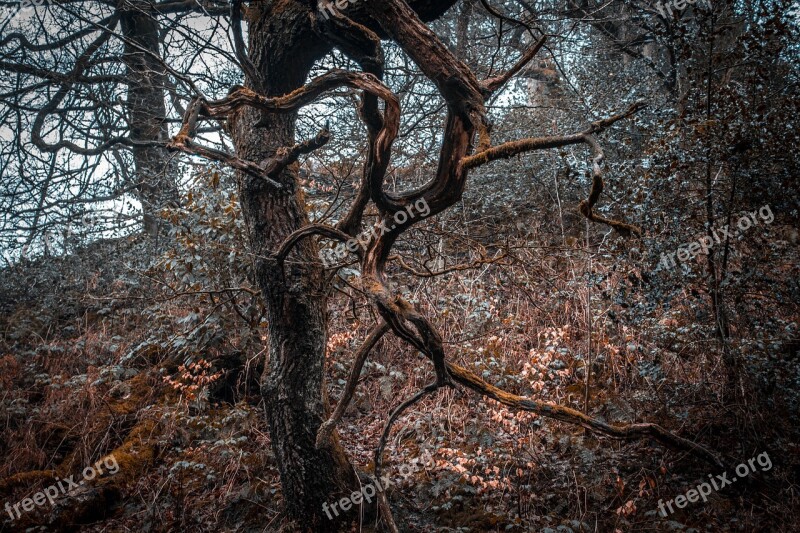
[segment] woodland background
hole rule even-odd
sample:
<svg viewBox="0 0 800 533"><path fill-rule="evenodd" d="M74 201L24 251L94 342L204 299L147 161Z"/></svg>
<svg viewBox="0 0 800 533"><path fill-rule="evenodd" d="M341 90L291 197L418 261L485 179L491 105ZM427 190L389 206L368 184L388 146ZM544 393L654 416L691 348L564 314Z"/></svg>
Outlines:
<svg viewBox="0 0 800 533"><path fill-rule="evenodd" d="M458 387L439 389L406 411L393 426L383 464L389 476L428 450L435 461L388 492L394 519L401 531L792 531L798 527L800 368L798 228L799 5L793 0L716 1L661 15L655 5L639 0L459 0L425 22L454 55L483 80L506 71L545 34L538 55L486 103L493 145L527 137L572 133L643 100L647 106L596 135L605 153L605 188L595 211L642 229L626 237L583 217L577 209L592 185L592 154L583 144L516 155L472 170L463 197L453 207L412 227L396 244L387 271L406 300L430 316L441 334L448 359L512 393L573 408L611 424L650 422L719 453L734 465L767 450L774 466L764 477L724 489L667 517L658 516L658 502L679 495L722 470L652 439L617 440L549 417L517 411ZM272 531L300 529L287 505L265 415L261 383L270 358L268 319L254 266L259 259L242 212L240 179L230 164L168 149L197 91L217 99L253 78L236 37L257 21L251 10L279 10L295 1L246 2L129 1L58 1L0 19L0 247L4 262L0 285L0 500L13 503L113 452L121 470L14 521L0 512L0 531ZM328 131L328 142L298 159L295 178L309 220L333 223L344 217L368 157L367 131L356 113L360 92L344 86L301 110L296 123L299 141ZM373 471L374 452L390 411L434 378L432 364L395 336L385 335L372 349L337 435L355 470ZM436 87L394 40L383 40L384 82L401 99L402 117L385 184L390 191L420 187L436 172L447 107ZM360 285L360 259L351 253L343 264L323 270L327 326L324 395L334 406L342 395L357 350L379 319ZM674 268L659 268L661 256L766 205L776 216ZM227 126L207 120L198 127L197 139L219 151L234 152ZM315 62L309 80L334 69L361 70L350 57L336 49ZM366 510L338 528L385 531L384 519ZM366 7L352 3L340 12L356 21ZM379 212L370 204L363 228L374 225ZM423 14L426 2L408 2Z"/></svg>

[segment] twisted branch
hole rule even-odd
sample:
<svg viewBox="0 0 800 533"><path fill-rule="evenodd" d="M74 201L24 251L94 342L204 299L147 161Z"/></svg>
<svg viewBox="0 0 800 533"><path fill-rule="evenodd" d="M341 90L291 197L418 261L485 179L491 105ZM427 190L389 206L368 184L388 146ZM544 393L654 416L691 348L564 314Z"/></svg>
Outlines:
<svg viewBox="0 0 800 533"><path fill-rule="evenodd" d="M249 106L265 113L288 113L312 103L325 94L340 87L348 87L361 90L384 101L385 108L380 127L374 136L372 163L367 176L372 199L380 209L390 209L396 211L405 205L397 202L381 191L390 159L392 145L398 133L400 114L399 99L373 74L352 72L336 69L314 79L308 84L286 95L275 97L268 97L245 87L234 88L225 98L218 100L205 100L197 97L186 111L180 131L169 144L168 148L223 162L235 168L265 181L276 189L282 189L281 185L273 179L285 166L294 162L299 155L309 152L325 144L330 136L326 126L314 140L293 146L279 149L274 157L260 164L243 160L231 154L195 143L193 139L200 119L226 120L244 106Z"/></svg>
<svg viewBox="0 0 800 533"><path fill-rule="evenodd" d="M611 227L623 236L627 237L632 233L641 236L641 230L637 227L618 220L609 219L593 213L592 209L598 200L602 191L604 186L602 178L602 168L604 164L604 154L600 146L592 135L586 134L583 139L591 148L593 152L592 169L593 180L591 189L587 200L581 201L578 210L582 214L589 220L605 224Z"/></svg>

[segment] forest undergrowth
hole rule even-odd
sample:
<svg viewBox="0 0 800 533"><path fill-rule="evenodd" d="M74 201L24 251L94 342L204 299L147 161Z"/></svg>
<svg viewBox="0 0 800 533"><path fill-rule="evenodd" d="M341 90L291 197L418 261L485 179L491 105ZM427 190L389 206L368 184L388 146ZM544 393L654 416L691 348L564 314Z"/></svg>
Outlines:
<svg viewBox="0 0 800 533"><path fill-rule="evenodd" d="M398 421L390 438L385 473L397 480L389 492L397 521L408 531L788 531L797 518L796 491L800 466L797 434L798 388L797 300L764 307L755 291L735 303L730 348L746 360L734 402L724 402L722 344L711 332L707 299L700 286L667 284L623 240L599 249L602 231L574 237L544 238L533 215L523 228L500 214L481 228L506 235L504 250L483 249L493 261L422 278L406 278L407 262L395 262L390 270L410 301L434 318L444 337L448 358L510 392L583 410L610 423L653 422L718 451L735 464L767 451L774 466L760 478L721 490L666 517L659 515L659 501L671 500L719 471L653 441L619 442L573 426L507 408L462 389L444 389L418 403ZM0 417L4 427L0 441L0 496L12 504L112 453L121 470L12 521L4 515L1 531L273 531L281 525L279 480L264 425L258 382L264 363L264 318L240 257L229 256L221 231L233 242L243 237L224 207L210 218L207 207L221 204L191 197L186 211L173 217L197 217L201 225L178 225L157 261L145 260L147 243L137 236L100 242L69 255L25 262L3 272ZM389 335L377 344L364 368L355 397L337 429L355 468L368 472L388 412L434 378L429 361ZM330 284L330 332L327 357L328 397L334 406L342 394L355 351L376 321L359 292L356 271L345 268ZM792 242L776 240L782 228L778 223L747 245L768 259L775 251L774 277L786 283L799 262ZM443 248L457 265L464 235L439 236ZM373 525L366 516L354 531L370 531ZM400 478L399 467L414 464L414 474ZM471 246L480 246L481 235L471 235ZM444 265L424 264L431 274Z"/></svg>

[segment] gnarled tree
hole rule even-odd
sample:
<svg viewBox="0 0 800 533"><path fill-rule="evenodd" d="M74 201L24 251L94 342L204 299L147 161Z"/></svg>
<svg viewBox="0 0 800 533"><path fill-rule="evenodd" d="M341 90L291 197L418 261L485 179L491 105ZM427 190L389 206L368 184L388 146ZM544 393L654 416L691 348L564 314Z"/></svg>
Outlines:
<svg viewBox="0 0 800 533"><path fill-rule="evenodd" d="M314 0L280 0L252 3L246 11L249 44L246 51L241 33L234 38L239 58L247 76L246 87L233 88L227 98L211 101L198 94L187 110L181 131L172 141L171 148L225 162L238 170L238 184L255 260L257 279L266 302L269 321L269 361L262 383L271 440L278 463L288 517L311 531L333 530L338 526L322 513L322 504L351 491L357 483L352 469L333 430L357 384L360 367L379 338L389 331L432 360L437 379L391 413L376 453L376 475L380 472L382 450L392 423L408 405L442 386L463 386L509 406L575 424L620 439L647 437L691 452L719 466L723 461L710 450L652 424L610 425L572 409L510 394L489 384L466 369L450 362L434 322L401 297L385 270L394 244L413 224L443 212L461 199L470 169L525 152L585 143L592 152L593 183L587 199L578 208L589 220L607 224L625 236L640 232L635 226L598 216L593 210L603 189L603 149L596 137L615 122L626 119L642 107L641 102L572 134L522 139L493 146L485 105L488 98L501 88L535 56L545 40L541 37L506 73L481 80L424 24L456 4L454 0L428 1L384 0L350 4L345 11L325 17ZM329 134L325 129L314 139L298 143L295 129L299 110L342 86L361 91L359 114L367 129L367 156L359 187L344 217L335 225L309 224L298 180L297 157L324 144ZM323 368L327 335L324 278L313 236L345 241L363 231L365 211L370 202L379 211L378 229L359 258L362 287L383 322L377 325L359 350L347 389L334 414L326 421ZM438 90L447 107L436 171L423 187L401 192L388 192L385 181L402 111L398 97L382 82L384 64L381 38L394 40ZM193 139L203 120L223 121L236 146L233 154L213 149ZM313 64L335 47L361 67L360 73L334 69L306 83ZM400 221L395 215L423 200L431 208L427 214ZM233 2L233 31L239 33L239 5ZM382 511L389 528L395 529L384 497Z"/></svg>

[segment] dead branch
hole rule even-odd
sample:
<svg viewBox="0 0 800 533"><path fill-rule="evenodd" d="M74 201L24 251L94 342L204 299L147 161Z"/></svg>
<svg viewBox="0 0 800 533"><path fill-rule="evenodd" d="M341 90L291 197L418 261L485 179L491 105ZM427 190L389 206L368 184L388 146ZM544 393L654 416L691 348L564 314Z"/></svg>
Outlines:
<svg viewBox="0 0 800 533"><path fill-rule="evenodd" d="M381 474L383 455L392 426L397 419L404 411L418 402L425 396L437 390L440 386L437 381L425 387L419 391L410 398L402 403L391 412L374 453L374 476L376 480L381 480ZM378 490L379 507L382 515L387 524L387 526L392 533L400 533L393 519L390 506L384 490Z"/></svg>
<svg viewBox="0 0 800 533"><path fill-rule="evenodd" d="M603 150L592 135L586 134L583 140L591 147L593 154L592 167L593 183L587 200L583 200L579 205L578 211L590 220L608 225L619 233L624 236L630 236L631 232L641 237L641 231L638 227L613 219L609 219L593 213L592 209L598 200L603 190L602 169L604 165L604 155Z"/></svg>
<svg viewBox="0 0 800 533"><path fill-rule="evenodd" d="M645 107L645 103L640 101L633 104L625 111L595 122L591 123L589 127L579 133L561 136L547 136L510 141L475 154L465 157L461 161L461 165L464 170L472 169L496 160L509 158L526 152L559 147L588 142L586 136L601 132L618 121L628 117Z"/></svg>
<svg viewBox="0 0 800 533"><path fill-rule="evenodd" d="M509 265L499 262L509 255L505 251L493 258L482 257L469 263L460 264L437 271L432 271L426 267L426 271L422 271L414 268L406 263L402 256L396 254L392 255L388 258L389 261L396 260L402 268L417 277L426 278L436 277L450 273L475 269L488 264L492 264Z"/></svg>
<svg viewBox="0 0 800 533"><path fill-rule="evenodd" d="M628 440L651 438L667 446L687 452L719 468L732 468L731 464L709 449L700 444L674 434L658 425L650 423L637 423L618 426L612 425L565 406L538 401L513 394L493 386L463 367L452 363L447 363L448 372L455 381L478 393L515 409L532 412L545 417L581 426L591 431L601 433L614 438Z"/></svg>
<svg viewBox="0 0 800 533"><path fill-rule="evenodd" d="M315 138L304 142L295 144L291 147L284 147L279 149L274 157L266 160L260 164L267 176L274 178L278 176L287 166L297 161L300 155L307 154L325 145L330 139L329 125L327 123L324 128L319 132Z"/></svg>

